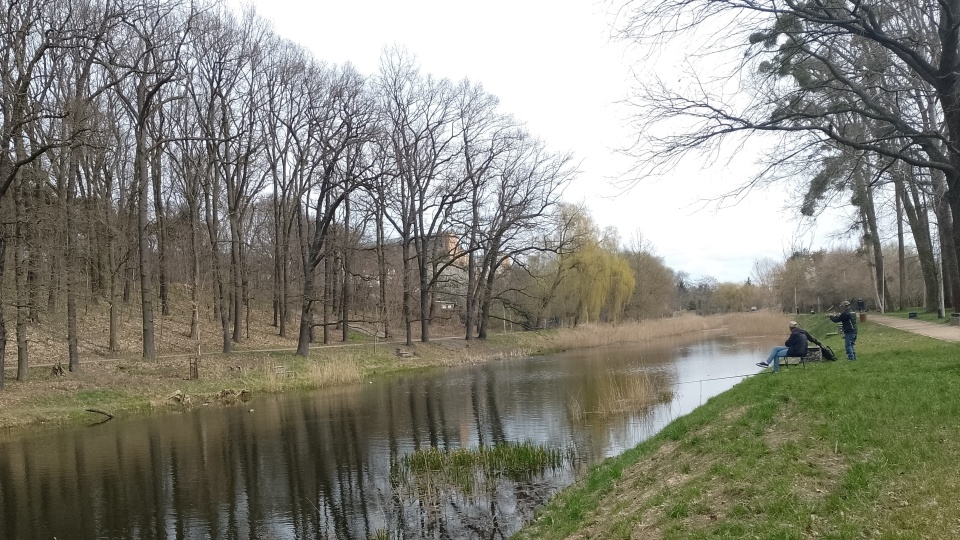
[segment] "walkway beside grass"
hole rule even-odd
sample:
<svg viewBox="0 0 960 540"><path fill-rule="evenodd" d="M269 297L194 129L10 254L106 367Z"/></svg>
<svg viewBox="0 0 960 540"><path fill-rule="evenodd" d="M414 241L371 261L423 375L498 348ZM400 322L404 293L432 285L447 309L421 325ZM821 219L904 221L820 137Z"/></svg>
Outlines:
<svg viewBox="0 0 960 540"><path fill-rule="evenodd" d="M960 327L946 324L935 323L913 319L907 319L872 313L867 313L867 321L936 339L954 342L960 342Z"/></svg>

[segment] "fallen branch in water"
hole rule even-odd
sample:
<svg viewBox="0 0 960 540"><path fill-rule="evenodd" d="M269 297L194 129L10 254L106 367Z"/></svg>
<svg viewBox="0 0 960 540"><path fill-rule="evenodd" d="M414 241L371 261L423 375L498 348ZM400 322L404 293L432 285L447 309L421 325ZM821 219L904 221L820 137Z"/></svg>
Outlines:
<svg viewBox="0 0 960 540"><path fill-rule="evenodd" d="M85 410L88 412L96 413L104 415L108 417L107 420L114 418L114 415L113 415L109 413L98 409L89 408Z"/></svg>

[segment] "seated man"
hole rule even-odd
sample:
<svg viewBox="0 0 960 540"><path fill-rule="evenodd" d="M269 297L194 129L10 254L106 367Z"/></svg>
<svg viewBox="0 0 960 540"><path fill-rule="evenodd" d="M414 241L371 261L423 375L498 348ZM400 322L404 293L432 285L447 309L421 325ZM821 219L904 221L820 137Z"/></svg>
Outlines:
<svg viewBox="0 0 960 540"><path fill-rule="evenodd" d="M790 321L789 326L791 333L783 346L774 346L766 361L757 363L757 365L764 368L769 367L772 361L774 373L779 371L779 362L780 358L788 357L802 357L806 355L808 347L808 341L806 332L801 329L795 321Z"/></svg>

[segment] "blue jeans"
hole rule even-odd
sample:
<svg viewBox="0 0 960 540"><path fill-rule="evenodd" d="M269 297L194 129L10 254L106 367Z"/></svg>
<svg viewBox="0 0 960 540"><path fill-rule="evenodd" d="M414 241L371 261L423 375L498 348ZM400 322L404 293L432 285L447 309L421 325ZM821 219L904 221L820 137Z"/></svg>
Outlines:
<svg viewBox="0 0 960 540"><path fill-rule="evenodd" d="M767 358L766 363L773 366L773 371L778 371L780 358L783 358L787 356L788 347L784 346L774 346Z"/></svg>
<svg viewBox="0 0 960 540"><path fill-rule="evenodd" d="M856 360L856 355L854 346L857 338L857 333L845 333L844 336L845 351L847 355L848 360Z"/></svg>

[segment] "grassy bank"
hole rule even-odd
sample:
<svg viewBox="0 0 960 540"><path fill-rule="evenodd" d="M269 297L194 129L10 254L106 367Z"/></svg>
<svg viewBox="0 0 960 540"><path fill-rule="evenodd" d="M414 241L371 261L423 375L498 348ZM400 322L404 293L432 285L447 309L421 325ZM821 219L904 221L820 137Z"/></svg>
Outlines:
<svg viewBox="0 0 960 540"><path fill-rule="evenodd" d="M314 346L308 358L294 356L290 348L268 336L246 343L247 348L256 343L273 350L237 352L229 355L204 353L199 362L199 379L189 380L190 341L168 342L159 361L145 361L128 354L109 359L94 353L92 345L83 356L80 371L54 377L49 366L32 368L28 382L12 380L13 371L7 371L6 389L0 392L0 428L99 421L105 417L87 410L96 409L119 416L139 414L155 410L217 404L232 404L245 397L267 393L293 392L353 383L393 373L502 360L569 349L645 341L712 330L737 335L782 333L786 318L779 314L751 313L709 317L689 316L618 325L586 325L579 328L493 335L489 340L468 342L460 338L438 339L428 344L417 343L409 348L393 343L362 342L336 346ZM61 347L50 337L47 351L35 346L33 358L54 359ZM394 353L399 346L412 356L400 358ZM211 350L215 343L204 343L202 350ZM183 336L183 329L166 334Z"/></svg>
<svg viewBox="0 0 960 540"><path fill-rule="evenodd" d="M865 322L861 324L857 362L843 360L758 374L667 426L661 433L629 452L596 466L581 480L558 496L517 537L523 539L578 538L918 538L960 538L960 399L960 350L957 345L916 336ZM816 336L822 337L836 329L821 316L799 320ZM830 336L824 342L842 353L841 337Z"/></svg>

